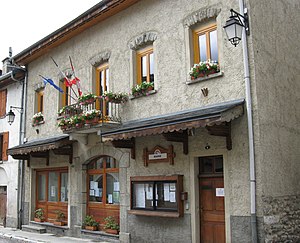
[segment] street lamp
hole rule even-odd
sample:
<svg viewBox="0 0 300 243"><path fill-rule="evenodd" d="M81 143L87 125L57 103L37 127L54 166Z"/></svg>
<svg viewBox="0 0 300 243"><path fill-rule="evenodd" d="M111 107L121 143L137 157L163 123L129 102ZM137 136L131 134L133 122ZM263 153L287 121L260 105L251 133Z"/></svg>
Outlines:
<svg viewBox="0 0 300 243"><path fill-rule="evenodd" d="M249 34L249 24L247 11L246 7L245 10L244 15L242 15L232 9L230 10L231 14L231 15L227 21L226 20L226 25L223 27L225 30L228 40L235 46L237 46L242 38L242 31L244 27L248 36Z"/></svg>
<svg viewBox="0 0 300 243"><path fill-rule="evenodd" d="M7 120L10 126L14 121L15 117L15 113L11 110L14 109L20 110L20 113L22 113L23 109L21 107L10 106L10 111L6 114Z"/></svg>

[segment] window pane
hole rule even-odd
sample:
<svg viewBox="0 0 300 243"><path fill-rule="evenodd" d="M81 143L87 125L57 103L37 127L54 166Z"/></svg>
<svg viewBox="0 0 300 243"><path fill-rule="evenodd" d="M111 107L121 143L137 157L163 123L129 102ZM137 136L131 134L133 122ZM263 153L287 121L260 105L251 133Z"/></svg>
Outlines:
<svg viewBox="0 0 300 243"><path fill-rule="evenodd" d="M101 157L103 158L99 158L99 159L88 164L88 169L103 169L104 164L103 163L103 159L105 158Z"/></svg>
<svg viewBox="0 0 300 243"><path fill-rule="evenodd" d="M110 157L105 157L106 165L107 170L109 168L118 168L118 164L116 160L114 158Z"/></svg>
<svg viewBox="0 0 300 243"><path fill-rule="evenodd" d="M211 158L200 158L200 172L203 173L213 173L213 162Z"/></svg>
<svg viewBox="0 0 300 243"><path fill-rule="evenodd" d="M142 75L142 81L147 81L147 56L143 56L141 61Z"/></svg>
<svg viewBox="0 0 300 243"><path fill-rule="evenodd" d="M38 177L38 201L45 201L46 199L46 175L44 174L39 174Z"/></svg>
<svg viewBox="0 0 300 243"><path fill-rule="evenodd" d="M132 184L133 188L132 207L136 209L146 209L153 210L153 196L154 190L153 192L154 184L152 183L142 183L136 182Z"/></svg>
<svg viewBox="0 0 300 243"><path fill-rule="evenodd" d="M162 182L157 182L156 185L156 198L157 204L156 206L159 211L159 209L168 210L177 210L177 201L176 194L177 196L176 189L176 183Z"/></svg>
<svg viewBox="0 0 300 243"><path fill-rule="evenodd" d="M68 173L61 173L61 194L60 201L63 202L68 201L68 186L67 188L68 182Z"/></svg>
<svg viewBox="0 0 300 243"><path fill-rule="evenodd" d="M49 172L49 176L48 197L48 201L53 202L57 202L58 200L58 173L54 172Z"/></svg>
<svg viewBox="0 0 300 243"><path fill-rule="evenodd" d="M211 32L210 33L210 50L211 60L218 62L218 53L217 36L217 31L215 30Z"/></svg>
<svg viewBox="0 0 300 243"><path fill-rule="evenodd" d="M110 204L119 204L119 173L107 173L106 176L106 191L107 203Z"/></svg>
<svg viewBox="0 0 300 243"><path fill-rule="evenodd" d="M104 70L100 71L100 95L102 95L104 93L105 89L104 84L105 86L104 79L104 71L102 71Z"/></svg>
<svg viewBox="0 0 300 243"><path fill-rule="evenodd" d="M199 49L200 61L206 61L207 59L207 51L206 40L206 36L204 33L203 35L199 35L198 39L199 43Z"/></svg>
<svg viewBox="0 0 300 243"><path fill-rule="evenodd" d="M99 175L90 175L89 178L89 201L92 202L102 202L103 200L103 175L101 174L97 174Z"/></svg>
<svg viewBox="0 0 300 243"><path fill-rule="evenodd" d="M223 158L221 157L219 157L215 159L215 172L218 173L223 173Z"/></svg>
<svg viewBox="0 0 300 243"><path fill-rule="evenodd" d="M154 56L152 52L149 56L150 62L150 82L154 82Z"/></svg>

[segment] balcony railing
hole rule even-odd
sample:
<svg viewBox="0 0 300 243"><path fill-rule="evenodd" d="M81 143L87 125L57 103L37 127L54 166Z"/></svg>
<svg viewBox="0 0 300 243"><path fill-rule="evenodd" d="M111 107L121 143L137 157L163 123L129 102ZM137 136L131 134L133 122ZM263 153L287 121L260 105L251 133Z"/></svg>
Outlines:
<svg viewBox="0 0 300 243"><path fill-rule="evenodd" d="M70 132L78 130L84 130L92 128L96 128L97 126L110 125L117 125L121 123L121 119L119 113L120 103L109 102L104 99L100 97L96 97L98 98L88 101L75 103L71 105L63 107L60 111L58 115L58 126L65 132Z"/></svg>

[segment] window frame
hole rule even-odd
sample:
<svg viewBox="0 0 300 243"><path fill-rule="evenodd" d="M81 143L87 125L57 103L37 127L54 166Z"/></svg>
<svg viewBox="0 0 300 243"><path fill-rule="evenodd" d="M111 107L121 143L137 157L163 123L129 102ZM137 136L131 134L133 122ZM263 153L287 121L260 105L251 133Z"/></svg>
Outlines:
<svg viewBox="0 0 300 243"><path fill-rule="evenodd" d="M211 60L211 50L210 33L213 31L217 31L217 24L215 23L211 23L205 26L202 26L193 30L193 51L194 51L193 55L193 59L194 63L200 63L200 53L199 40L199 36L205 34L206 38L206 55L207 59L201 61L205 61L209 59ZM214 60L212 61L217 61L219 64L219 46L217 51L218 53L218 60Z"/></svg>
<svg viewBox="0 0 300 243"><path fill-rule="evenodd" d="M43 113L44 107L44 89L37 91L36 94L36 99L37 109L37 113L39 112Z"/></svg>
<svg viewBox="0 0 300 243"><path fill-rule="evenodd" d="M153 54L153 70L154 68L154 52L153 45L151 45L144 48L140 49L136 51L136 79L136 84L140 85L142 82L142 57L146 56L147 60L146 65L147 74L146 78L146 82L149 83L151 82L150 73L150 54ZM155 82L155 78L154 79L153 77L153 83ZM153 72L153 74L154 76L155 77L155 72Z"/></svg>
<svg viewBox="0 0 300 243"><path fill-rule="evenodd" d="M174 217L172 218L182 217L184 213L182 196L183 190L183 175L174 175L170 176L135 176L130 178L130 190L131 188L130 197L130 209L128 213L136 215L150 216L163 217ZM153 209L140 208L134 207L133 202L134 185L144 183L151 183L154 185L161 182L166 183L176 183L176 196L177 208L173 210L155 209L155 204L156 198L153 196ZM154 195L154 187L153 189L153 193Z"/></svg>
<svg viewBox="0 0 300 243"><path fill-rule="evenodd" d="M0 161L6 161L8 160L8 156L7 151L9 143L9 132L2 132L4 133L0 133L0 144L1 148L0 153Z"/></svg>
<svg viewBox="0 0 300 243"><path fill-rule="evenodd" d="M105 91L110 91L110 75L109 64L107 61L96 68L96 94L97 96L101 96ZM97 100L96 103L96 108L97 110L101 110L103 116L107 116L109 112L108 107L109 109L109 105L108 102L105 101L101 102L101 100ZM102 91L101 86L102 88L101 72L105 73L104 74L103 80L104 88Z"/></svg>
<svg viewBox="0 0 300 243"><path fill-rule="evenodd" d="M0 90L0 118L5 118L6 114L7 97L7 89L3 89L5 90Z"/></svg>

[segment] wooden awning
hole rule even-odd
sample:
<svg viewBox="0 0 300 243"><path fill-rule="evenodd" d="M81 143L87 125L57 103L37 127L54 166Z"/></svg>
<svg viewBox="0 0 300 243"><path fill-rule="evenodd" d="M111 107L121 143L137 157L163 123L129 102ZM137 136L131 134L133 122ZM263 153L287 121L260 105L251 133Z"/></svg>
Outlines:
<svg viewBox="0 0 300 243"><path fill-rule="evenodd" d="M72 163L73 148L72 144L75 142L69 140L69 135L64 134L57 136L34 140L28 142L8 149L7 151L8 155L10 155L15 159L27 160L29 165L30 157L35 157L46 158L46 165L49 165L49 150L53 151L56 155L69 155L69 162Z"/></svg>
<svg viewBox="0 0 300 243"><path fill-rule="evenodd" d="M227 123L243 115L244 109L244 99L240 99L198 108L175 113L168 114L163 116L157 116L144 119L136 120L125 123L119 128L101 132L103 140L119 140L123 139L125 140L137 137L161 134L167 133L178 132L195 128L219 125Z"/></svg>

